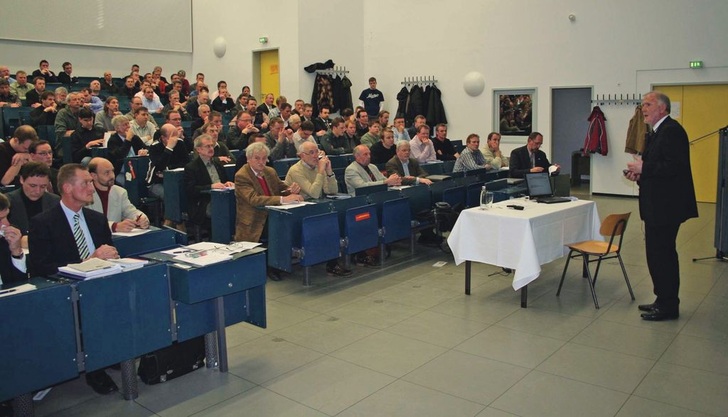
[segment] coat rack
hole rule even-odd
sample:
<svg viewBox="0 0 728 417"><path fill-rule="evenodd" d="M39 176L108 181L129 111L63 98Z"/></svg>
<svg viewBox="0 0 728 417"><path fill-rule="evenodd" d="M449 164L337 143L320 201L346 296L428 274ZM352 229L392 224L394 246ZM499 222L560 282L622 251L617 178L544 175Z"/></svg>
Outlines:
<svg viewBox="0 0 728 417"><path fill-rule="evenodd" d="M428 84L432 85L437 84L438 80L433 76L414 76L412 77L405 77L401 84L405 86L410 86L422 84Z"/></svg>
<svg viewBox="0 0 728 417"><path fill-rule="evenodd" d="M317 75L318 74L329 75L344 75L349 73L350 71L347 70L345 66L336 66L332 69L320 70L316 70Z"/></svg>
<svg viewBox="0 0 728 417"><path fill-rule="evenodd" d="M624 94L620 93L618 96L615 92L615 95L609 94L596 95L596 99L592 99L591 102L592 104L605 105L637 105L641 103L642 99L641 94Z"/></svg>

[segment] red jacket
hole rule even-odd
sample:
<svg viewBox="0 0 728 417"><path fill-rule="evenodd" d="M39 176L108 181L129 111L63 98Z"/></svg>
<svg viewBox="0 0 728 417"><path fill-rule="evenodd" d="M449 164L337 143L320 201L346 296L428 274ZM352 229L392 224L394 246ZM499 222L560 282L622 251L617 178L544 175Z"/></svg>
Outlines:
<svg viewBox="0 0 728 417"><path fill-rule="evenodd" d="M602 155L607 155L608 150L607 135L605 124L606 119L599 106L595 106L588 118L589 125L583 148L583 153L586 157L590 153L599 153Z"/></svg>

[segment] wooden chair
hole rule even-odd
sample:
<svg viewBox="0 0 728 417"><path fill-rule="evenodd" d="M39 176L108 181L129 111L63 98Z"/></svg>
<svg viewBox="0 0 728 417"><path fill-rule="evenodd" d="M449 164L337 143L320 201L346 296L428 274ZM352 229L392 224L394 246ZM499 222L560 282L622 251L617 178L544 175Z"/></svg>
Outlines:
<svg viewBox="0 0 728 417"><path fill-rule="evenodd" d="M606 217L602 223L600 229L600 234L610 237L608 242L592 240L574 243L565 245L570 249L556 295L559 296L561 291L565 276L567 270L571 259L580 256L582 257L584 274L587 279L592 295L595 307L599 308L595 287L597 277L602 260L618 258L632 301L635 300L632 288L620 253L624 234L631 213L623 214L612 214ZM589 263L597 261L597 266L593 278L589 269ZM590 255L597 259L589 259ZM615 238L618 238L618 243L615 243Z"/></svg>

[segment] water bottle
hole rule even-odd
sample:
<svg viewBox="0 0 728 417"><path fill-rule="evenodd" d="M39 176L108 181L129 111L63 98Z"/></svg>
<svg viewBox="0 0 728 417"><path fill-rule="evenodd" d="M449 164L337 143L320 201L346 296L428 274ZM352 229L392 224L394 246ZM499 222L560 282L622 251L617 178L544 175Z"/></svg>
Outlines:
<svg viewBox="0 0 728 417"><path fill-rule="evenodd" d="M487 203L487 194L486 187L484 184L481 188L480 199L480 209L483 210L487 209L488 204Z"/></svg>

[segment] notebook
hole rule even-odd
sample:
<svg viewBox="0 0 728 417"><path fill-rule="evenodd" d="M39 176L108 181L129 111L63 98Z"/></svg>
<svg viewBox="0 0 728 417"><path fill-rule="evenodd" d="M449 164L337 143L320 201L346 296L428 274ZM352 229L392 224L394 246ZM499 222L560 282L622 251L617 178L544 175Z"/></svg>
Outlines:
<svg viewBox="0 0 728 417"><path fill-rule="evenodd" d="M560 203L572 201L570 198L562 197L554 197L550 179L548 172L541 172L539 173L527 173L525 177L528 194L531 199L541 203L551 204L556 203Z"/></svg>

